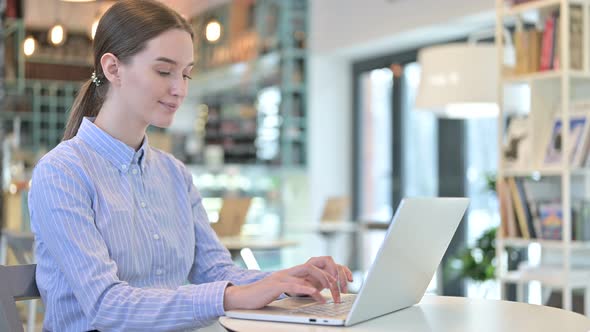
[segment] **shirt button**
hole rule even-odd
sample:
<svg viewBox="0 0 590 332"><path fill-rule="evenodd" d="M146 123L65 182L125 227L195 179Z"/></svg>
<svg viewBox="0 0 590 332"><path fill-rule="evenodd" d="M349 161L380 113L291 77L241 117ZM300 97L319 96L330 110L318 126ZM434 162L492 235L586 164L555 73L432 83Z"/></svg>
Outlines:
<svg viewBox="0 0 590 332"><path fill-rule="evenodd" d="M138 170L134 168L132 171L132 174L136 175L137 173L138 175Z"/></svg>
<svg viewBox="0 0 590 332"><path fill-rule="evenodd" d="M163 270L162 269L158 269L155 271L156 275L162 275L163 274Z"/></svg>
<svg viewBox="0 0 590 332"><path fill-rule="evenodd" d="M157 234L153 234L153 239L155 240L159 240L160 238L161 237Z"/></svg>
<svg viewBox="0 0 590 332"><path fill-rule="evenodd" d="M141 207L145 208L147 205L143 200L140 204L141 206Z"/></svg>
<svg viewBox="0 0 590 332"><path fill-rule="evenodd" d="M127 165L123 164L122 166L121 164L121 168L124 170L125 170L127 169Z"/></svg>

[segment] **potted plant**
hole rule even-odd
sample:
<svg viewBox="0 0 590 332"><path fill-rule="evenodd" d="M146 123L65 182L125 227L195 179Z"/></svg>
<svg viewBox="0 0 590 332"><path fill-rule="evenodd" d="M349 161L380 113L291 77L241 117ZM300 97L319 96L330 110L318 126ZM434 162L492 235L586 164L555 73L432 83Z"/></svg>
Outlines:
<svg viewBox="0 0 590 332"><path fill-rule="evenodd" d="M495 279L496 249L495 244L496 234L498 227L492 227L482 233L472 246L467 246L461 249L449 260L445 270L446 277L450 279L468 279L477 283L482 297L486 297L491 285L489 281ZM496 178L495 174L487 174L485 178L486 184L484 190L495 198L496 192Z"/></svg>
<svg viewBox="0 0 590 332"><path fill-rule="evenodd" d="M479 284L483 297L486 297L489 290L489 285L486 281L495 279L495 258L496 253L495 246L495 242L497 227L493 227L483 232L481 236L476 240L474 246L468 246L459 251L449 262L447 269L448 276L454 278L469 279Z"/></svg>

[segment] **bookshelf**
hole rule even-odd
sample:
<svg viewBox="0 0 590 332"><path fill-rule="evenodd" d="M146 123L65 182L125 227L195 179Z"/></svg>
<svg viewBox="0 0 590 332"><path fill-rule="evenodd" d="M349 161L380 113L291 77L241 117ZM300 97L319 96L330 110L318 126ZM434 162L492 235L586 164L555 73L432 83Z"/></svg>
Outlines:
<svg viewBox="0 0 590 332"><path fill-rule="evenodd" d="M539 281L544 288L558 288L562 290L564 309L572 311L572 290L581 288L585 291L586 315L590 314L590 271L586 268L573 264L574 256L587 254L590 249L590 239L582 236L583 228L590 224L590 217L584 213L584 202L590 199L590 171L586 158L589 147L583 144L590 138L580 127L581 135L560 135L578 129L576 119L578 109L586 114L585 124L590 120L590 108L584 92L590 90L590 0L544 0L518 1L496 0L496 42L500 69L498 133L499 159L497 182L505 187L498 191L501 202L502 227L497 236L497 275L504 298L505 284L517 284L517 300L523 300L523 285L531 281ZM518 147L510 146L517 156L507 153L507 142L512 143L515 138L510 119L516 118L508 108L507 98L512 98L504 89L518 85L525 86L530 92L526 98L529 105L523 127L526 134L518 139ZM506 258L508 248L528 248L533 244L541 247L541 263L535 266L521 265L515 270L509 270ZM504 64L505 45L503 30L514 25L517 66L508 69ZM547 252L559 252L559 262L550 266L544 264L543 257ZM550 200L559 208L553 218L545 200ZM556 146L558 157L556 163L550 156ZM511 181L516 184L513 190L505 185ZM571 152L575 158L568 158Z"/></svg>
<svg viewBox="0 0 590 332"><path fill-rule="evenodd" d="M205 124L197 134L203 140L203 146L215 145L223 147L224 158L228 163L245 164L261 164L294 167L305 166L307 153L306 66L307 0L282 1L272 0L262 0L254 2L235 2L215 8L194 18L192 22L196 31L202 31L212 19L219 21L225 32L216 43L209 42L200 35L195 38L196 73L190 87L190 97L199 103L199 115Z"/></svg>
<svg viewBox="0 0 590 332"><path fill-rule="evenodd" d="M3 40L6 45L5 52L1 52L6 60L3 82L3 90L4 94L0 101L0 125L6 133L14 132L17 126L21 133L20 150L24 153L32 156L47 151L57 145L61 140L69 110L81 85L83 80L88 78L92 67L87 63L69 63L70 58L63 51L53 50L48 50L42 55L37 54L32 57L25 57L22 51L22 42L27 32L23 20L12 18L6 20L2 25L4 36ZM83 37L73 38L72 43L79 42ZM76 50L92 44L88 43L76 48Z"/></svg>

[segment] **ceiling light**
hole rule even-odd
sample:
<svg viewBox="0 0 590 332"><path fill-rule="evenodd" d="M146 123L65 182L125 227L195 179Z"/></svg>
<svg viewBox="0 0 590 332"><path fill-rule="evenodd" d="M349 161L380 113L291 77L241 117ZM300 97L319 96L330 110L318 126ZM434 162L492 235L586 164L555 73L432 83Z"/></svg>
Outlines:
<svg viewBox="0 0 590 332"><path fill-rule="evenodd" d="M213 43L218 41L220 39L221 35L221 24L216 20L212 20L207 23L205 31L205 36L207 40L208 41Z"/></svg>
<svg viewBox="0 0 590 332"><path fill-rule="evenodd" d="M99 22L100 19L98 18L96 18L93 22L91 26L91 39L94 40L96 32Z"/></svg>
<svg viewBox="0 0 590 332"><path fill-rule="evenodd" d="M492 44L479 44L456 43L423 48L419 53L418 58L421 68L421 76L416 103L416 109L433 112L444 117L460 118L471 117L489 117L498 115L498 79L499 73L496 47Z"/></svg>
<svg viewBox="0 0 590 332"><path fill-rule="evenodd" d="M50 29L49 34L49 40L53 45L57 46L62 45L65 41L66 37L66 33L64 27L60 24L56 24Z"/></svg>
<svg viewBox="0 0 590 332"><path fill-rule="evenodd" d="M23 43L23 48L24 54L28 57L32 55L35 51L36 47L36 40L31 36L30 36L26 38Z"/></svg>

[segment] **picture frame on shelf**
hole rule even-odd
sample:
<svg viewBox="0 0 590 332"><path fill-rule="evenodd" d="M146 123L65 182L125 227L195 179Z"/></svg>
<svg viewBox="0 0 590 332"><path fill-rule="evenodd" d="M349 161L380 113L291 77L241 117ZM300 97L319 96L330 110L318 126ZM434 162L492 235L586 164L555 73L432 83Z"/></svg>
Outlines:
<svg viewBox="0 0 590 332"><path fill-rule="evenodd" d="M509 169L526 168L527 164L530 160L530 148L531 144L529 122L529 118L525 116L519 116L511 118L507 127L507 131L505 143L503 147L503 155L505 163L505 167Z"/></svg>
<svg viewBox="0 0 590 332"><path fill-rule="evenodd" d="M571 146L569 159L572 167L578 167L582 166L586 156L588 145L588 134L590 130L590 120L587 112L575 112L570 115L569 123L570 127L570 142ZM544 159L544 166L559 166L562 161L563 137L562 129L563 127L561 115L557 114L554 118L551 128L551 132L546 147Z"/></svg>

